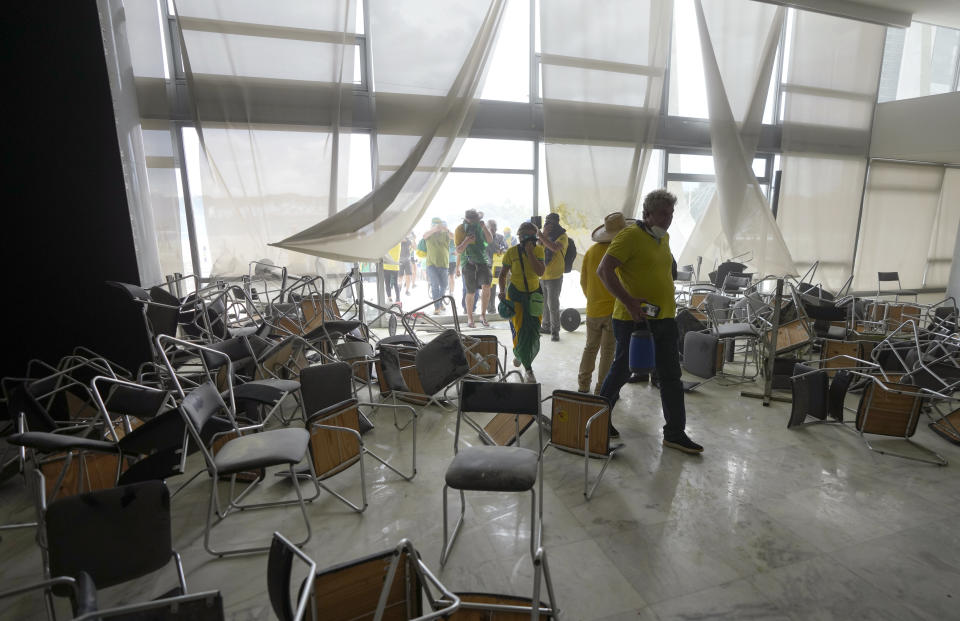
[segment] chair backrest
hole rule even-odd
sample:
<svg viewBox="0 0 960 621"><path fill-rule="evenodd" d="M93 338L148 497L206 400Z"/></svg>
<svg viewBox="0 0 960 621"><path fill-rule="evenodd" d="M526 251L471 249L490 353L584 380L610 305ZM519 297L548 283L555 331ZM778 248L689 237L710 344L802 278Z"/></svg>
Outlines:
<svg viewBox="0 0 960 621"><path fill-rule="evenodd" d="M250 358L251 353L245 337L233 337L215 343L209 344L204 347L227 355L231 362L236 362ZM200 350L200 354L209 369L214 370L226 364L226 357L219 356L210 351L204 350Z"/></svg>
<svg viewBox="0 0 960 621"><path fill-rule="evenodd" d="M834 376L830 384L828 396L828 414L838 421L843 422L844 418L844 406L847 393L855 375L849 371L841 369Z"/></svg>
<svg viewBox="0 0 960 621"><path fill-rule="evenodd" d="M717 319L722 319L726 317L724 312L732 306L733 302L732 298L726 296L721 294L713 293L707 293L704 302L706 309L710 312L721 312L721 316Z"/></svg>
<svg viewBox="0 0 960 621"><path fill-rule="evenodd" d="M466 380L461 384L460 407L460 412L521 414L538 415L540 411L540 384L473 381Z"/></svg>
<svg viewBox="0 0 960 621"><path fill-rule="evenodd" d="M422 598L422 583L412 565L414 561L406 549L391 549L316 572L314 583L314 595L319 618L329 621L347 621L373 617L385 589L387 592L383 619L406 619L423 615Z"/></svg>
<svg viewBox="0 0 960 621"><path fill-rule="evenodd" d="M374 353L373 347L368 343L364 341L346 341L336 346L337 356L343 360L353 360L373 357Z"/></svg>
<svg viewBox="0 0 960 621"><path fill-rule="evenodd" d="M151 337L161 334L166 334L170 336L176 336L180 315L180 302L178 298L160 286L156 286L150 289L150 296L153 303L147 306L146 313L153 333Z"/></svg>
<svg viewBox="0 0 960 621"><path fill-rule="evenodd" d="M168 399L169 392L161 389L106 377L100 376L91 381L91 385L95 396L101 403L104 415L117 416L132 416L144 421L151 419L159 413ZM106 397L102 398L105 391Z"/></svg>
<svg viewBox="0 0 960 621"><path fill-rule="evenodd" d="M276 531L273 536L269 552L267 570L267 581L268 593L274 614L281 621L293 621L304 616L306 605L312 595L312 579L316 571L316 563ZM294 558L299 558L308 568L303 579L297 589L299 596L295 603L291 591Z"/></svg>
<svg viewBox="0 0 960 621"><path fill-rule="evenodd" d="M200 442L200 434L207 422L219 411L228 409L213 381L208 381L194 389L183 398L180 407L186 421L191 429L191 433L196 441Z"/></svg>
<svg viewBox="0 0 960 621"><path fill-rule="evenodd" d="M828 398L829 378L826 372L804 364L795 364L792 377L790 378L792 395L792 407L790 417L788 421L788 428L802 424L808 415L823 421L826 417L828 412Z"/></svg>
<svg viewBox="0 0 960 621"><path fill-rule="evenodd" d="M399 348L391 346L380 346L379 351L380 364L379 369L383 380L390 391L408 392L409 388L403 378L400 366L401 365Z"/></svg>
<svg viewBox="0 0 960 621"><path fill-rule="evenodd" d="M469 373L469 367L459 333L451 329L443 332L417 351L415 361L417 373L425 395L432 395L438 392L455 380Z"/></svg>
<svg viewBox="0 0 960 621"><path fill-rule="evenodd" d="M878 272L878 282L899 282L899 275L897 271L891 272Z"/></svg>
<svg viewBox="0 0 960 621"><path fill-rule="evenodd" d="M677 274L674 280L680 282L689 282L693 280L693 271L684 271L682 270L677 272Z"/></svg>
<svg viewBox="0 0 960 621"><path fill-rule="evenodd" d="M308 366L301 370L300 379L303 411L306 417L316 412L336 404L353 398L352 385L352 370L350 365L344 362L335 362L326 364Z"/></svg>
<svg viewBox="0 0 960 621"><path fill-rule="evenodd" d="M552 395L551 440L553 444L581 451L585 449L585 435L588 423L593 416L599 414L590 427L590 453L605 455L609 453L609 433L610 405L606 398L598 395L562 390L555 390Z"/></svg>
<svg viewBox="0 0 960 621"><path fill-rule="evenodd" d="M720 341L717 335L690 331L685 334L683 353L683 368L696 376L706 379L714 377L722 364L722 354L720 350Z"/></svg>
<svg viewBox="0 0 960 621"><path fill-rule="evenodd" d="M146 575L168 564L174 553L171 542L170 497L166 485L160 481L145 482L71 496L52 502L47 509L44 519L51 575L77 576L80 571L86 571L100 589Z"/></svg>
<svg viewBox="0 0 960 621"><path fill-rule="evenodd" d="M906 438L913 436L915 432L923 399L920 387L914 385L876 379L869 384L863 392L857 411L855 424L858 431L872 434Z"/></svg>

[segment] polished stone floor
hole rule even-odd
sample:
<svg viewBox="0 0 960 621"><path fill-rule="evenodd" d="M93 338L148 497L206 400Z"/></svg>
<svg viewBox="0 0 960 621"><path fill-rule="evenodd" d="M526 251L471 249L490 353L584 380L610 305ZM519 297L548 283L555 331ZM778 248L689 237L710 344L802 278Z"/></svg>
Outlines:
<svg viewBox="0 0 960 621"><path fill-rule="evenodd" d="M687 455L661 447L658 391L645 384L627 385L614 416L625 446L617 455L590 502L582 494L582 459L555 450L545 454L545 547L548 553L558 600L565 619L960 619L960 449L932 434L922 420L915 439L953 462L943 468L871 453L855 434L827 425L787 431L788 404L769 406L739 396L739 388L711 384L686 397L689 434L707 449L701 457ZM324 567L389 547L403 537L412 540L430 566L439 571L442 476L451 455L455 415L431 408L420 415L418 476L408 483L368 460L368 509L360 516L325 493L308 508L315 533L304 549ZM465 527L440 578L454 590L530 593L533 573L529 556L529 497L470 493ZM184 562L190 590L221 589L230 620L273 619L266 592L266 555L218 560L202 550L202 528L209 482L200 479L173 499L173 536ZM214 531L218 542L265 542L275 529L295 539L304 531L299 511L294 507L233 515ZM555 343L545 341L534 366L545 396L557 388L574 389L584 328ZM40 559L31 530L4 531L0 545L0 589L15 587L40 577ZM409 467L409 431L398 433L384 410L366 440L372 449ZM127 601L156 596L176 583L172 569L102 593L103 601ZM0 523L29 519L31 510L20 480L0 486ZM43 616L38 598L3 602L0 619L29 619ZM356 496L360 485L356 466L332 479L335 489ZM263 497L293 496L287 483L272 477ZM536 443L535 427L522 437L525 447ZM509 332L493 330L505 343ZM466 433L465 440L476 444L476 434Z"/></svg>

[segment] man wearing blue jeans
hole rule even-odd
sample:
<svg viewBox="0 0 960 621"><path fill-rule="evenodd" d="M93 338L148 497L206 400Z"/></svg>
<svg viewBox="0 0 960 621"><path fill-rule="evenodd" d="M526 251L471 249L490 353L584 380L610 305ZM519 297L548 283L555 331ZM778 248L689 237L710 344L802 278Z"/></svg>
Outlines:
<svg viewBox="0 0 960 621"><path fill-rule="evenodd" d="M599 393L611 403L611 411L618 402L620 390L630 376L629 349L632 332L639 327L648 327L654 339L656 372L659 376L661 403L665 420L663 446L693 454L702 453L703 447L691 440L685 433L686 416L677 342L678 334L675 318L676 307L672 270L673 261L667 231L672 221L676 197L665 190L655 190L647 195L643 204L643 220L620 231L608 248L597 270L599 278L615 298L612 323L616 346L613 361ZM610 435L618 438L619 433L611 422Z"/></svg>
<svg viewBox="0 0 960 621"><path fill-rule="evenodd" d="M452 235L440 218L434 217L431 222L431 228L425 233L423 237L426 248L426 264L427 274L430 286L430 294L434 301L434 315L442 314L443 302L440 298L445 294L448 277L448 270L449 245Z"/></svg>

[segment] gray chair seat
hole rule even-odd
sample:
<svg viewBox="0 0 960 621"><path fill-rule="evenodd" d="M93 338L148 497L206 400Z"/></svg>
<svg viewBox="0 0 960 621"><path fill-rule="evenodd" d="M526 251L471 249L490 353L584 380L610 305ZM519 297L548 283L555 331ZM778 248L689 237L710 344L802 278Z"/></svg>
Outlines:
<svg viewBox="0 0 960 621"><path fill-rule="evenodd" d="M249 400L264 403L274 403L288 392L299 390L300 385L298 381L272 378L239 384L234 387L234 396L236 400ZM228 392L221 393L226 398Z"/></svg>
<svg viewBox="0 0 960 621"><path fill-rule="evenodd" d="M111 442L48 432L25 432L11 435L7 439L8 443L45 452L55 452L71 450L89 450L110 453L118 453L117 445Z"/></svg>
<svg viewBox="0 0 960 621"><path fill-rule="evenodd" d="M302 460L307 450L309 439L309 432L302 428L287 428L246 435L230 441L214 456L214 462L219 474L230 474L280 464L294 464Z"/></svg>
<svg viewBox="0 0 960 621"><path fill-rule="evenodd" d="M718 338L749 337L755 337L759 334L752 325L747 323L727 323L717 325L716 329Z"/></svg>
<svg viewBox="0 0 960 621"><path fill-rule="evenodd" d="M533 488L537 476L538 456L536 452L521 447L479 446L461 449L453 459L446 472L445 479L448 486L454 489L472 491L494 491L515 492L528 491Z"/></svg>

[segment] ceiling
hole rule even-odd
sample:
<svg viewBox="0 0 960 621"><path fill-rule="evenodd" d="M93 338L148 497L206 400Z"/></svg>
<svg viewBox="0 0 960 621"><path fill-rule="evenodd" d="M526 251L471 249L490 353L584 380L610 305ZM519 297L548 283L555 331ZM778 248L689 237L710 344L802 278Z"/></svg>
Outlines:
<svg viewBox="0 0 960 621"><path fill-rule="evenodd" d="M902 27L908 26L911 20L960 29L960 0L760 0L767 2L789 6L871 22Z"/></svg>

